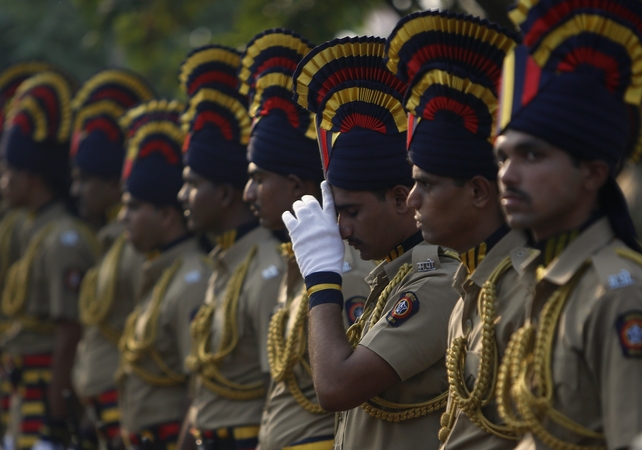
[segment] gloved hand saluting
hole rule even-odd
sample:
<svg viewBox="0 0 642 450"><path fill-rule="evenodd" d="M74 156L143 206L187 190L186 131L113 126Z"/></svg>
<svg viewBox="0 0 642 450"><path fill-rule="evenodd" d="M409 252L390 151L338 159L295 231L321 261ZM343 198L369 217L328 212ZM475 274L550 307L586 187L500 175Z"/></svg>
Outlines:
<svg viewBox="0 0 642 450"><path fill-rule="evenodd" d="M289 232L293 246L294 253L301 272L304 278L311 274L319 272L334 272L341 275L343 266L345 248L339 231L331 188L327 181L323 181L321 185L322 190L323 208L313 196L307 195L293 204L294 215L288 211L282 214L283 221Z"/></svg>

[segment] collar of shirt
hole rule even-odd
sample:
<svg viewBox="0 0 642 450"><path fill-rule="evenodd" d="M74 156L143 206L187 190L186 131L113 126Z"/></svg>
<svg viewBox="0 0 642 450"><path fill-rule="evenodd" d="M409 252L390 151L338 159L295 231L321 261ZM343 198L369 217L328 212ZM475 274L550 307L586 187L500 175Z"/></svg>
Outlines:
<svg viewBox="0 0 642 450"><path fill-rule="evenodd" d="M216 245L221 248L219 249L224 251L228 249L234 245L240 239L258 226L260 222L254 220L239 226L220 235L215 237Z"/></svg>
<svg viewBox="0 0 642 450"><path fill-rule="evenodd" d="M526 247L528 241L528 237L524 232L517 230L510 230L491 248L472 274L469 274L469 269L462 263L455 276L453 285L463 298L465 293L464 288L467 282L474 283L479 289L483 285L503 259L510 255L514 267L517 268L530 256L530 251Z"/></svg>
<svg viewBox="0 0 642 450"><path fill-rule="evenodd" d="M503 224L497 229L487 238L483 242L460 255L462 263L468 270L471 275L486 256L492 249L511 229L505 224Z"/></svg>
<svg viewBox="0 0 642 450"><path fill-rule="evenodd" d="M392 262L400 256L422 242L423 242L423 239L421 231L419 231L414 234L405 240L388 254L385 259L388 263Z"/></svg>
<svg viewBox="0 0 642 450"><path fill-rule="evenodd" d="M172 265L177 258L184 254L192 252L197 252L201 251L196 237L190 235L185 239L181 240L154 259L145 261L142 267L140 289L138 298L139 300L149 292L160 278L163 272Z"/></svg>
<svg viewBox="0 0 642 450"><path fill-rule="evenodd" d="M547 267L542 269L539 279L544 279L556 285L560 286L566 284L583 264L611 241L613 240L614 235L607 218L603 217L592 224L567 246ZM530 257L525 260L521 267L526 272L530 272L535 273L541 262L540 251L534 251Z"/></svg>
<svg viewBox="0 0 642 450"><path fill-rule="evenodd" d="M243 233L241 236L237 233L237 238L233 245L225 250L218 247L213 251L212 255L217 268L216 270L229 272L231 273L247 256L252 247L263 241L271 239L271 233L263 227L254 226Z"/></svg>

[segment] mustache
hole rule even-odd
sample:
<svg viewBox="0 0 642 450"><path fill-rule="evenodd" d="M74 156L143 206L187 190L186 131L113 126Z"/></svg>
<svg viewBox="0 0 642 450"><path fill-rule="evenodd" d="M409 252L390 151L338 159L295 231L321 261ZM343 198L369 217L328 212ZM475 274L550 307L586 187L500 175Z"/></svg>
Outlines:
<svg viewBox="0 0 642 450"><path fill-rule="evenodd" d="M531 197L529 194L522 190L517 188L509 186L505 188L504 193L510 193L515 196L517 196L529 203L532 201Z"/></svg>
<svg viewBox="0 0 642 450"><path fill-rule="evenodd" d="M362 243L362 241L352 238L348 238L350 239L347 239L348 244L354 246L354 245L358 245Z"/></svg>

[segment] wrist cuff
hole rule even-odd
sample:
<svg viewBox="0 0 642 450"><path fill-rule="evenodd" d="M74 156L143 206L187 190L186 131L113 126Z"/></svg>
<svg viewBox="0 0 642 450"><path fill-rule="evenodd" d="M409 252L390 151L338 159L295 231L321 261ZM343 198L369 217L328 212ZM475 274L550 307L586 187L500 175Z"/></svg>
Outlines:
<svg viewBox="0 0 642 450"><path fill-rule="evenodd" d="M343 296L341 292L342 276L334 272L317 272L306 276L305 282L309 299L309 305L310 309L320 304L333 303L338 305L343 309Z"/></svg>

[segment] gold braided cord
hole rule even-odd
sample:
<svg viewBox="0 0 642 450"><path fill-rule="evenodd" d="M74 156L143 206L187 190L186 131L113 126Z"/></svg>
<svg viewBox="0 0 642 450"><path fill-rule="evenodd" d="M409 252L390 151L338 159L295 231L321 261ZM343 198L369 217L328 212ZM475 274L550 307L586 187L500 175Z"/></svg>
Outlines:
<svg viewBox="0 0 642 450"><path fill-rule="evenodd" d="M299 386L294 370L295 364L299 364L310 374L310 369L304 357L307 344L305 331L308 307L308 295L304 289L299 307L297 310L292 328L286 340L285 333L290 313L291 298L287 299L286 306L278 310L271 319L268 331L268 359L272 378L276 382L284 382L297 403L307 411L313 414L322 414L326 412L317 404L312 402L304 395Z"/></svg>
<svg viewBox="0 0 642 450"><path fill-rule="evenodd" d="M167 269L163 273L161 277L154 287L151 300L148 306L150 313L139 338L136 333L136 324L142 313L141 305L137 307L128 317L119 346L121 354L121 363L116 376L119 381L124 377L126 367L130 369L145 382L153 386L164 387L180 385L186 381L186 377L182 374L174 371L167 365L154 347L158 332L160 311L163 298L174 276L182 264L183 259L179 258ZM144 369L138 364L142 356L149 356L163 374L157 375Z"/></svg>
<svg viewBox="0 0 642 450"><path fill-rule="evenodd" d="M79 309L81 322L86 326L98 326L102 334L109 340L117 345L121 334L119 330L105 323L109 314L112 309L114 301L120 263L126 239L123 233L116 240L107 253L101 265L93 268L88 271L83 280L80 291L79 300ZM100 267L104 267L106 272L106 283L104 289L98 292L98 282Z"/></svg>
<svg viewBox="0 0 642 450"><path fill-rule="evenodd" d="M32 266L42 243L55 226L55 223L50 223L41 229L31 240L23 257L11 265L7 274L3 291L1 305L3 314L9 317L13 317L19 314L25 306Z"/></svg>
<svg viewBox="0 0 642 450"><path fill-rule="evenodd" d="M639 253L631 249L627 248L616 248L615 253L634 262L639 265L642 265L642 254Z"/></svg>
<svg viewBox="0 0 642 450"><path fill-rule="evenodd" d="M10 210L0 223L0 283L3 283L6 278L7 272L12 263L11 258L11 251L13 235L22 213L17 210Z"/></svg>
<svg viewBox="0 0 642 450"><path fill-rule="evenodd" d="M446 440L452 430L457 408L463 411L466 415L475 425L491 434L506 439L518 439L514 430L504 425L496 425L485 417L481 409L495 397L495 387L498 363L497 343L495 337L496 306L497 296L496 288L498 280L513 266L509 255L494 270L488 279L483 285L478 297L477 311L480 315L482 324L482 347L477 375L471 392L467 387L464 374L467 347L470 330L467 331L465 336L461 336L454 339L447 353L447 360L446 364L450 388L451 402L449 409L442 417L442 428L439 432L439 437L442 442Z"/></svg>
<svg viewBox="0 0 642 450"><path fill-rule="evenodd" d="M436 397L425 402L409 404L403 404L389 401L377 396L362 404L361 408L374 418L396 423L415 418L422 417L445 407L447 403L448 390ZM362 337L364 327L367 320L372 326L380 320L389 296L395 287L400 284L407 275L412 272L413 266L407 263L402 265L397 273L380 294L374 307L368 308L347 331L347 337L353 348L356 348Z"/></svg>
<svg viewBox="0 0 642 450"><path fill-rule="evenodd" d="M537 329L531 323L527 323L514 334L510 341L499 371L497 386L497 394L498 412L507 425L520 433L530 432L538 438L548 447L554 450L606 450L606 445L594 446L575 445L557 438L547 431L542 424L543 418L548 417L562 427L580 436L604 441L604 435L586 428L567 417L560 412L553 409L554 384L552 374L552 363L553 345L557 328L562 311L571 293L588 267L586 262L569 282L556 290L547 301L541 312ZM531 385L535 386L533 391Z"/></svg>
<svg viewBox="0 0 642 450"><path fill-rule="evenodd" d="M239 337L238 328L238 307L241 290L250 265L257 251L258 246L253 246L244 260L238 265L227 284L221 306L224 317L219 346L215 353L211 353L211 329L217 302L214 300L209 304L201 306L191 325L192 343L192 349L190 355L187 359L187 365L190 370L199 374L204 385L213 392L223 397L234 400L249 400L264 397L266 392L262 381L246 384L242 384L231 381L221 373L220 367L226 357L232 353L238 344Z"/></svg>

